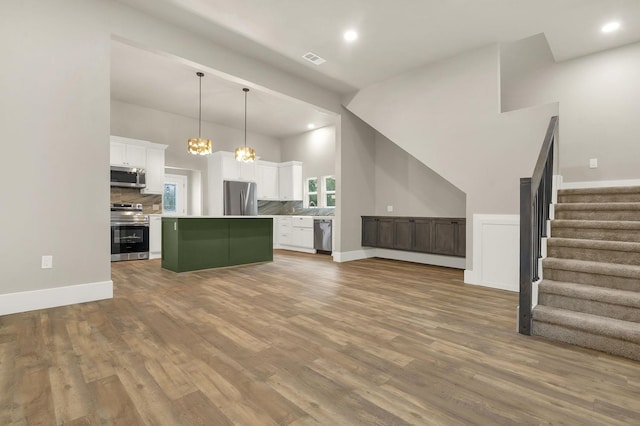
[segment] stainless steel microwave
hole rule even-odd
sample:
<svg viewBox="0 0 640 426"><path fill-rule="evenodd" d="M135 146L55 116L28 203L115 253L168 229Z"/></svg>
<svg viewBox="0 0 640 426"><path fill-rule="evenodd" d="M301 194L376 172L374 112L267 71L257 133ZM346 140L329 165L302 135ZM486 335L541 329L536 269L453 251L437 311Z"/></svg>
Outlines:
<svg viewBox="0 0 640 426"><path fill-rule="evenodd" d="M146 178L145 169L114 166L111 166L110 171L110 181L112 187L119 187L142 188L146 187Z"/></svg>

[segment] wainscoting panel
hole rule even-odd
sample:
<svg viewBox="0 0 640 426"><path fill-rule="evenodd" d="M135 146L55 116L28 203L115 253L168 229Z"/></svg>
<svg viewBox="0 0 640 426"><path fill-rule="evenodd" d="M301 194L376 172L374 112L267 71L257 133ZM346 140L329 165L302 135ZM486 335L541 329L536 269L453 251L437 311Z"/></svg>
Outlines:
<svg viewBox="0 0 640 426"><path fill-rule="evenodd" d="M519 215L486 215L474 214L473 219L473 269L465 271L465 283L513 291L519 291Z"/></svg>

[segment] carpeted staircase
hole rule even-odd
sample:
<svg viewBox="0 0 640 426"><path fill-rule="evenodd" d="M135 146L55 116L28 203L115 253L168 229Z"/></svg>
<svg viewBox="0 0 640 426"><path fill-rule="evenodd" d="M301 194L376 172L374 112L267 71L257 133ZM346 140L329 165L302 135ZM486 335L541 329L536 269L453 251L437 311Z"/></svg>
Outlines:
<svg viewBox="0 0 640 426"><path fill-rule="evenodd" d="M558 203L554 209L554 218L551 222L551 236L547 241L547 258L543 260L543 280L539 285L538 303L533 312L533 334L634 359L640 361L640 187L614 187L610 188L569 189L558 191Z"/></svg>

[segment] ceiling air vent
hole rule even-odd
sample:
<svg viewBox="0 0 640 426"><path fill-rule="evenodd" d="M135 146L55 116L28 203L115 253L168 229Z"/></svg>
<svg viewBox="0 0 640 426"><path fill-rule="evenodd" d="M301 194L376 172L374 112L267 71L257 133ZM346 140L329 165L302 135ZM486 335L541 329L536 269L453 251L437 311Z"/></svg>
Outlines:
<svg viewBox="0 0 640 426"><path fill-rule="evenodd" d="M312 52L306 52L302 57L306 60L316 65L319 65L327 61L324 59Z"/></svg>

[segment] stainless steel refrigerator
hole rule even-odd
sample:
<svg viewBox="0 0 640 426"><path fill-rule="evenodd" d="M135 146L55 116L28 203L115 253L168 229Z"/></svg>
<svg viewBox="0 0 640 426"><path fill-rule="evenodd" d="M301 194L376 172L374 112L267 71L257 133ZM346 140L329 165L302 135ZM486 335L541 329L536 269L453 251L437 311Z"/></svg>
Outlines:
<svg viewBox="0 0 640 426"><path fill-rule="evenodd" d="M223 181L224 195L224 215L229 215L248 216L257 215L257 186L255 182L233 181Z"/></svg>

